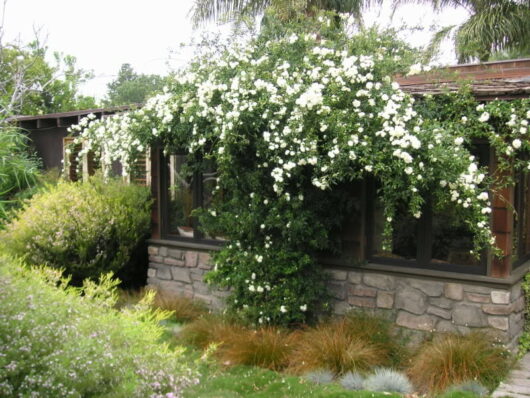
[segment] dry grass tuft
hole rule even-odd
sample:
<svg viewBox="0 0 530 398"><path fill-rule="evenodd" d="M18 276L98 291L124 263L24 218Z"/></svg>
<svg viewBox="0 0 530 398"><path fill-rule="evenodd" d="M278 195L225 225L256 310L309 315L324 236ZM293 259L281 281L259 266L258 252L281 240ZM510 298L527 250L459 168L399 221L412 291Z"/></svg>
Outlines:
<svg viewBox="0 0 530 398"><path fill-rule="evenodd" d="M410 356L410 355L401 335L393 323L388 320L362 312L361 311L351 312L345 318L351 334L359 338L369 342L380 350L381 354L381 366L388 366L394 368L400 368Z"/></svg>
<svg viewBox="0 0 530 398"><path fill-rule="evenodd" d="M414 384L423 391L433 393L442 391L452 384L464 382L470 380L477 380L492 390L507 374L511 365L510 357L504 348L494 343L493 339L486 333L477 331L464 335L449 334L437 336L431 341L424 344L416 355L408 372Z"/></svg>
<svg viewBox="0 0 530 398"><path fill-rule="evenodd" d="M207 314L208 310L204 302L181 295L157 292L154 301L153 306L165 310L169 310L175 314L171 317L178 322L189 322Z"/></svg>
<svg viewBox="0 0 530 398"><path fill-rule="evenodd" d="M211 344L217 344L221 347L226 344L226 342L234 339L234 336L242 335L247 330L242 326L231 322L219 315L204 315L185 325L179 334L179 338L183 343L188 344L200 349L205 349Z"/></svg>
<svg viewBox="0 0 530 398"><path fill-rule="evenodd" d="M274 370L280 370L286 367L289 361L289 356L292 350L295 339L293 334L281 329L273 327L265 327L257 330L246 330L239 332L232 330L226 335L225 343L220 350L219 354L223 362L227 364L257 366Z"/></svg>
<svg viewBox="0 0 530 398"><path fill-rule="evenodd" d="M301 373L318 369L328 369L338 375L351 371L366 371L376 366L380 366L385 357L383 350L366 339L356 334L356 330L351 328L349 321L344 319L316 326L301 333L290 357L290 370L296 373Z"/></svg>

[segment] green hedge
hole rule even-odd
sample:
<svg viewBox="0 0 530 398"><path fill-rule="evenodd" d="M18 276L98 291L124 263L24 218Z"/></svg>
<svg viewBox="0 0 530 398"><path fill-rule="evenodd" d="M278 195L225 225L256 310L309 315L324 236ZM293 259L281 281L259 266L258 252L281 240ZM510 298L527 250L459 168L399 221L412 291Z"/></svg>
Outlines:
<svg viewBox="0 0 530 398"><path fill-rule="evenodd" d="M89 277L93 278L104 272L120 272L129 262L135 250L145 238L149 230L150 222L150 202L148 188L134 185L128 185L118 180L111 180L105 183L99 178L94 177L85 183L62 182L34 196L16 213L15 217L0 235L0 239L6 252L12 255L22 257L30 264L36 265L45 264L55 268L61 268L71 275L74 283L79 283L84 279Z"/></svg>
<svg viewBox="0 0 530 398"><path fill-rule="evenodd" d="M172 350L165 344L159 343L163 330L159 322L169 314L159 310L153 311L144 303L120 312L112 308L116 299L115 286L117 282L112 280L109 275L104 275L99 283L86 282L82 289L67 286L67 280L60 279L60 272L49 268L27 269L0 255L0 296L2 300L0 311L0 397L161 397L180 397L184 388L197 382L196 367L184 358L181 350Z"/></svg>

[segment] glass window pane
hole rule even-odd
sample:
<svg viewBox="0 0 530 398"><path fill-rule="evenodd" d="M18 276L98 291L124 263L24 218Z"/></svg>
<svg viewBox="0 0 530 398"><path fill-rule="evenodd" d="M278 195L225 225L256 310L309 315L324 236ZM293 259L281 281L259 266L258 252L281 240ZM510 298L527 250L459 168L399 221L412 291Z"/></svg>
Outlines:
<svg viewBox="0 0 530 398"><path fill-rule="evenodd" d="M433 236L432 251L432 258L431 263L439 264L444 263L460 265L480 266L480 259L476 259L470 252L473 248L473 235L465 223L458 221L453 209L447 209L443 211L434 211L432 222L432 232Z"/></svg>
<svg viewBox="0 0 530 398"><path fill-rule="evenodd" d="M173 235L177 235L190 238L194 236L193 221L191 215L193 208L193 201L192 178L191 174L185 168L186 155L170 155L168 165L168 204L168 232Z"/></svg>
<svg viewBox="0 0 530 398"><path fill-rule="evenodd" d="M381 257L390 259L415 261L417 256L418 220L408 213L404 206L398 208L392 222L392 233L391 242L385 242L383 235L385 221L384 214L384 210L381 201L376 198L374 209L373 227L374 231L372 243L372 256Z"/></svg>
<svg viewBox="0 0 530 398"><path fill-rule="evenodd" d="M518 176L514 192L515 193L514 204L514 222L513 251L514 255L513 264L517 266L523 263L530 255L530 233L529 229L530 223L530 209L528 208L530 203L530 175L527 173L523 173Z"/></svg>

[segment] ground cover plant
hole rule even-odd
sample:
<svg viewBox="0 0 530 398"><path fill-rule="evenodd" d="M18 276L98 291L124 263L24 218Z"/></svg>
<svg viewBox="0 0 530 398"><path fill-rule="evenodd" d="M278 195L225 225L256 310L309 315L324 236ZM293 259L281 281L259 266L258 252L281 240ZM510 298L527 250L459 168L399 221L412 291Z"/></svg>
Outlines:
<svg viewBox="0 0 530 398"><path fill-rule="evenodd" d="M87 277L96 278L102 273L111 271L118 273L128 265L135 250L146 237L150 226L150 195L147 188L123 183L117 180L104 181L98 177L92 177L87 183L79 182L75 183L63 181L31 198L16 214L14 218L0 235L0 240L3 250L12 255L22 257L30 264L37 265L45 264L58 269L64 269L78 284ZM135 273L134 267L129 267L125 276ZM145 255L146 249L140 251Z"/></svg>
<svg viewBox="0 0 530 398"><path fill-rule="evenodd" d="M378 194L384 207L386 236L390 237L398 208L404 208L412 217L420 218L427 197L437 211L452 209L475 237L474 254L495 245L490 228L491 207L489 189L494 183L468 149L474 139L485 139L500 155L500 169L524 169L529 165L522 156L530 150L530 143L526 138L530 116L528 100L496 101L479 105L468 92L416 101L402 92L392 78L397 72L406 73L418 54L396 39L395 32L361 31L352 35L343 19L335 14L318 13L312 18L295 18L289 23L268 16L267 26L247 42L239 40L226 47L211 45L213 50L193 61L164 93L149 100L142 109L96 121L92 115L73 128L87 144L80 156L90 150L100 154L102 163L109 165L114 160L120 160L127 174L136 156L153 144L160 144L167 153L188 152L188 172L199 171L214 163L219 176L212 206L196 213L203 228L212 236L223 236L230 241L213 256L216 267L208 276L209 282L230 288L229 308L252 323L289 325L311 320L325 308L326 298L323 276L316 260L317 251L334 249L333 230L340 227L350 205L350 193L340 188L354 180L373 178L380 184Z"/></svg>
<svg viewBox="0 0 530 398"><path fill-rule="evenodd" d="M112 308L116 299L115 287L117 282L112 280L109 275L103 276L99 283L86 282L82 289L69 287L68 281L60 277L60 272L48 268L28 269L16 262L5 257L0 257L0 293L2 300L0 311L0 396L65 397L180 397L185 387L198 382L195 366L184 358L181 350L170 350L168 346L159 342L163 329L159 321L169 315L159 310L153 311L144 303L132 308L119 312Z"/></svg>

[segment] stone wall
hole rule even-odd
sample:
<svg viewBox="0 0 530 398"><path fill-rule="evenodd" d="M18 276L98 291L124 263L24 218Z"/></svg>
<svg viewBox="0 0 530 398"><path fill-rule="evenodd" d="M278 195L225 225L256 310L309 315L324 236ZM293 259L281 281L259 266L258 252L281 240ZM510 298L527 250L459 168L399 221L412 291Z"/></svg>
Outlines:
<svg viewBox="0 0 530 398"><path fill-rule="evenodd" d="M329 269L329 290L333 298L333 306L335 314L343 314L351 309L360 308L382 314L391 319L400 326L410 329L422 331L459 332L464 333L477 328L488 328L496 331L501 339L510 347L514 347L523 329L524 298L520 283L512 286L492 283L465 281L417 276L407 276L362 269ZM204 301L214 308L220 308L229 292L213 289L203 282L203 275L211 269L210 256L207 251L151 244L149 248L149 257L148 284L170 293L181 294Z"/></svg>

